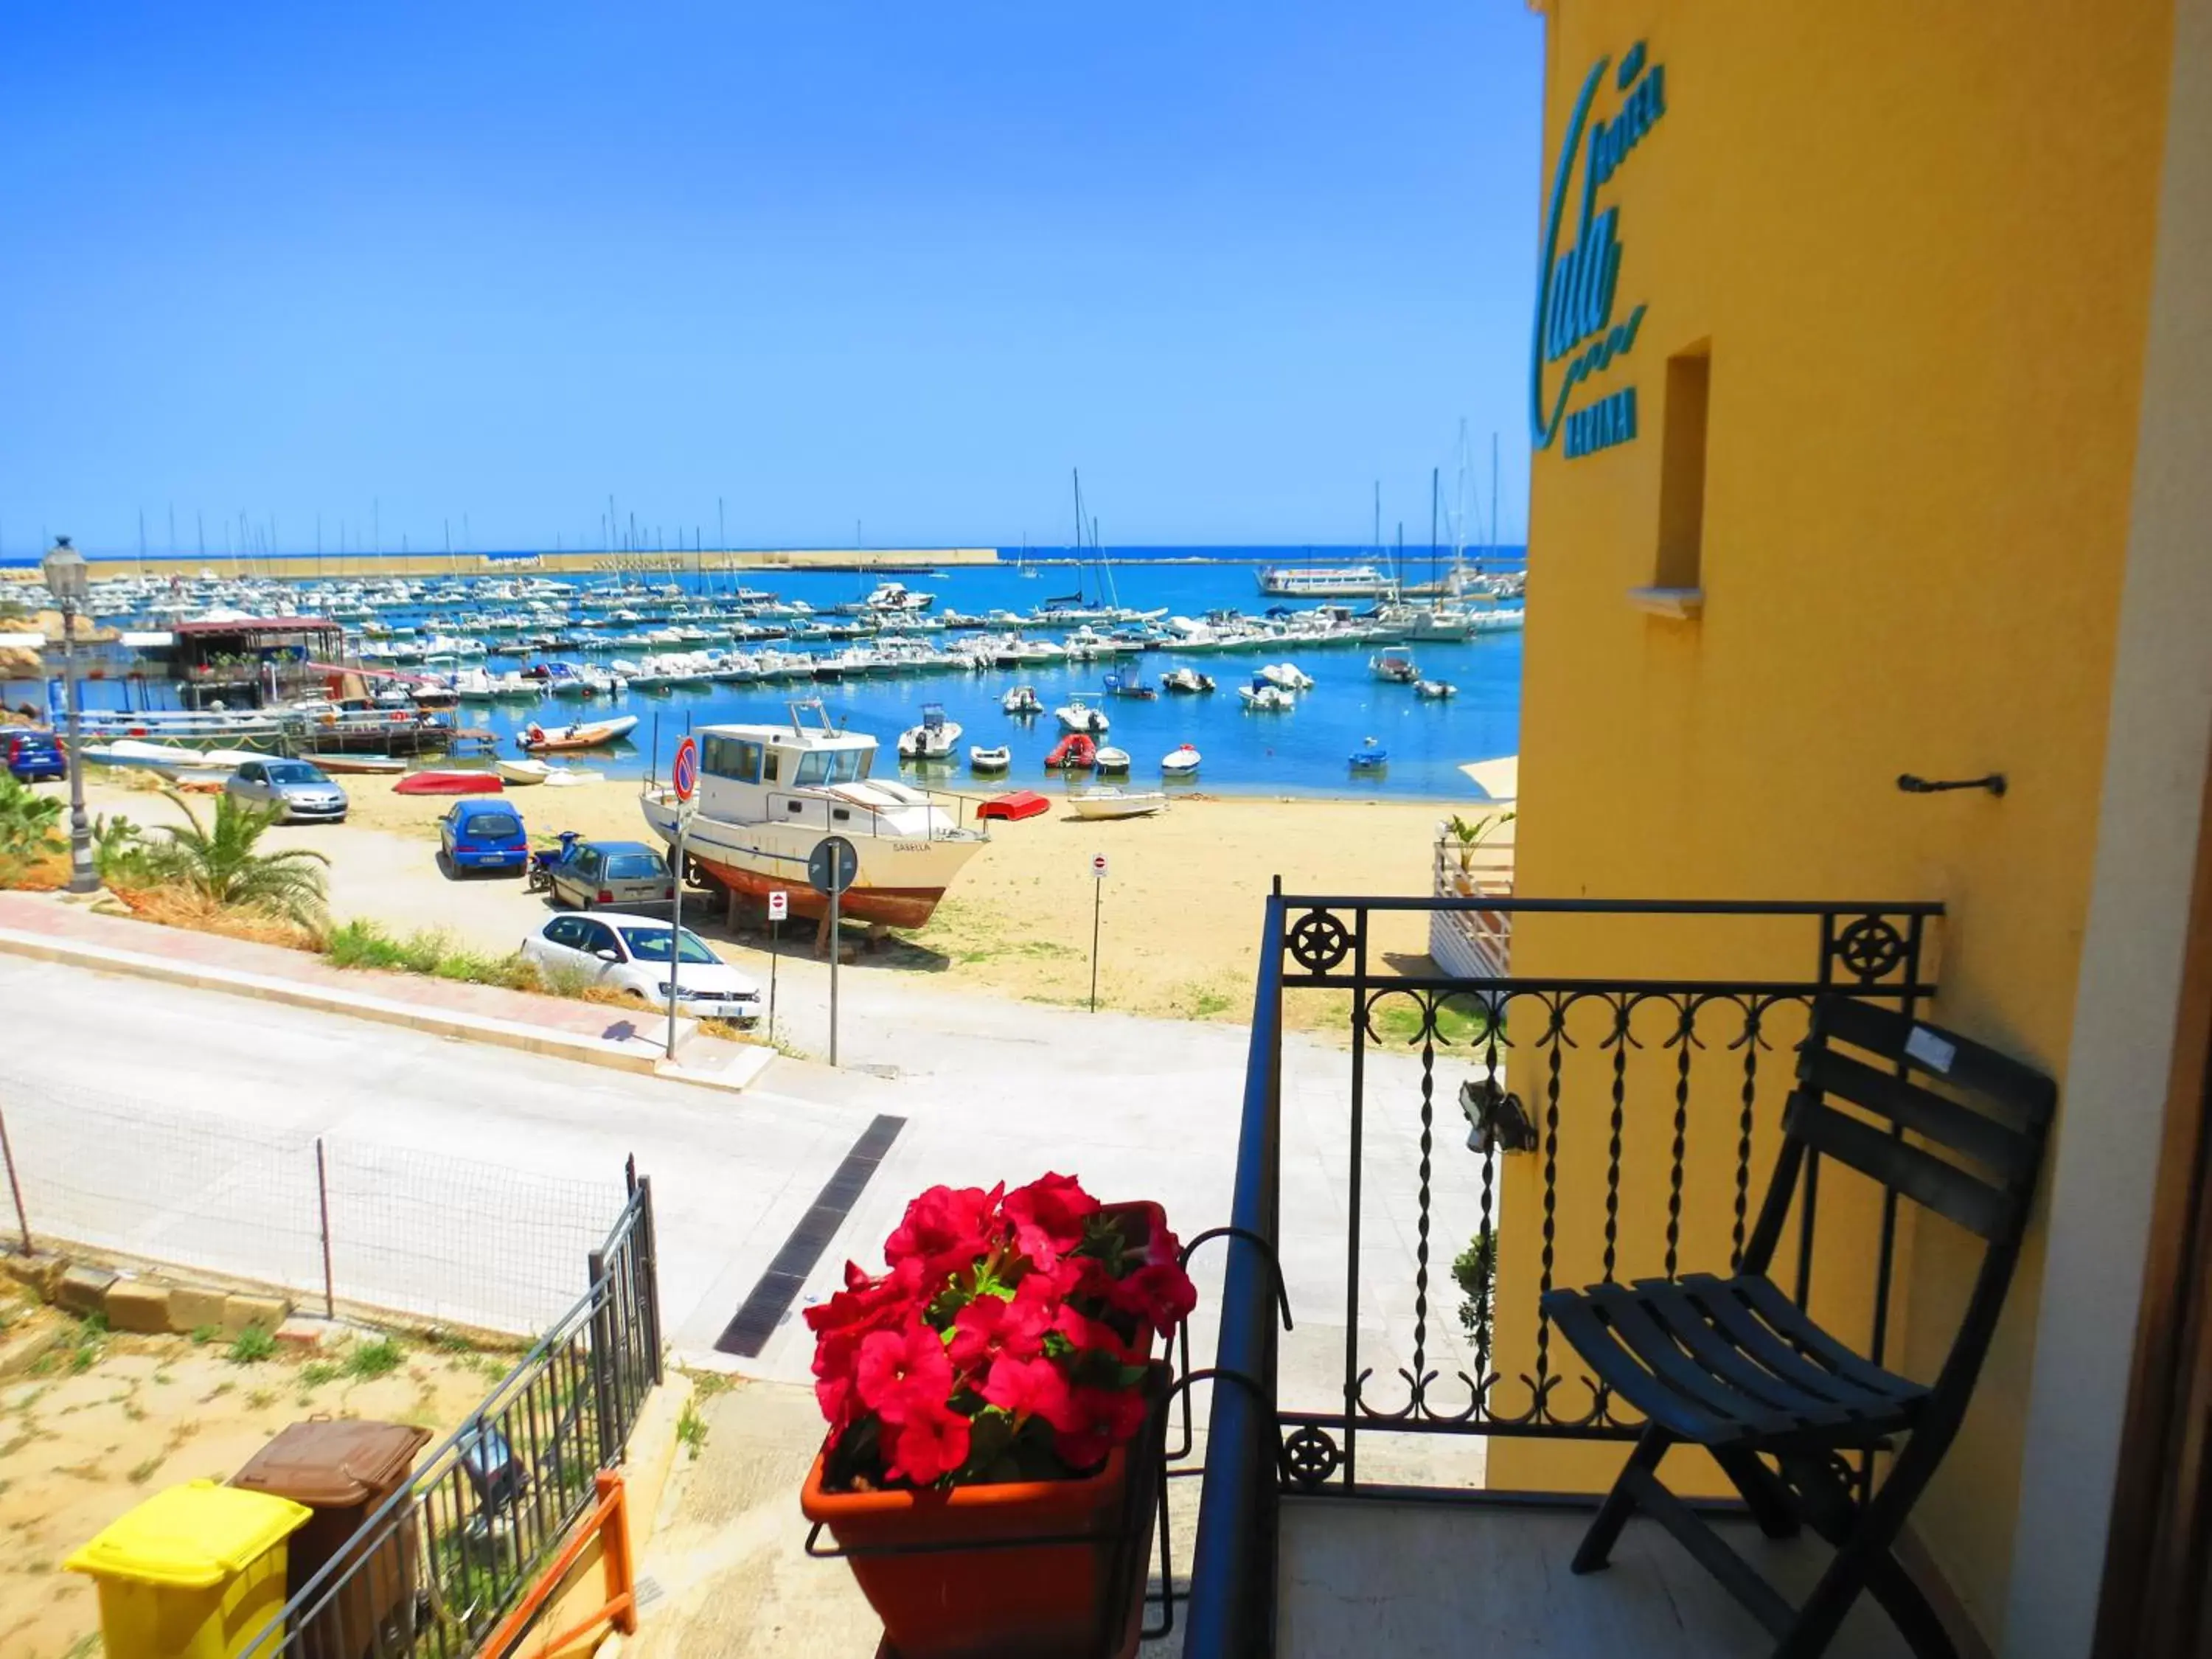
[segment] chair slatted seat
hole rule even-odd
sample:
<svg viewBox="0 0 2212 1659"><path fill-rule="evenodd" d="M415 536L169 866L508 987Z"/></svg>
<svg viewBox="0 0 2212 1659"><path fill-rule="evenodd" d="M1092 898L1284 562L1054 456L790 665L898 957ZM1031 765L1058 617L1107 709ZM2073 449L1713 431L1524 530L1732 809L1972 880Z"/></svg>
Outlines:
<svg viewBox="0 0 2212 1659"><path fill-rule="evenodd" d="M1840 995L1817 1001L1784 1120L1779 1161L1738 1272L1551 1291L1542 1310L1607 1389L1643 1414L1647 1425L1572 1563L1577 1573L1602 1568L1626 1520L1639 1511L1663 1524L1777 1638L1776 1659L1812 1659L1825 1650L1858 1595L1872 1592L1920 1659L1957 1659L1954 1644L1892 1552L1899 1530L1956 1433L2009 1286L2057 1098L2051 1079L1971 1040ZM1984 1247L1974 1288L1939 1375L1925 1384L1878 1366L1821 1327L1767 1276L1787 1216L1814 1158L1843 1165L1973 1235ZM1712 1454L1767 1535L1789 1536L1808 1524L1837 1553L1807 1602L1794 1607L1659 1479L1656 1469L1674 1444L1700 1445ZM1844 1451L1896 1450L1885 1480L1863 1501L1838 1462Z"/></svg>

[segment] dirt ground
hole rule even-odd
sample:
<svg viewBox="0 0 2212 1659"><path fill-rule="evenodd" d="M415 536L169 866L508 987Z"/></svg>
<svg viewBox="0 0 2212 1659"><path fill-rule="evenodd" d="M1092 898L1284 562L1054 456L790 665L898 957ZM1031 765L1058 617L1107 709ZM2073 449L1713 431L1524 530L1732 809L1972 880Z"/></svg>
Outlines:
<svg viewBox="0 0 2212 1659"><path fill-rule="evenodd" d="M92 1581L60 1565L70 1553L146 1496L195 1478L227 1479L285 1425L313 1414L406 1422L442 1435L459 1424L512 1363L511 1355L441 1351L403 1336L395 1365L383 1375L366 1376L392 1358L365 1332L349 1347L306 1356L287 1350L254 1363L233 1359L224 1340L111 1334L38 1304L10 1285L0 1284L0 1652L14 1659L85 1659L99 1651L96 1593Z"/></svg>
<svg viewBox="0 0 2212 1659"><path fill-rule="evenodd" d="M1058 811L1020 823L994 824L989 846L967 866L928 926L864 958L866 967L928 974L933 981L1048 1002L1074 1003L1088 997L1094 898L1099 902L1101 1003L1129 1012L1170 1018L1249 1018L1262 900L1278 874L1291 894L1425 894L1437 824L1452 809L1438 803L1195 797L1179 799L1158 817L1090 823ZM450 799L394 794L386 778L342 778L353 803L345 825L283 827L270 833L283 844L313 847L329 855L332 917L371 916L399 933L437 927L477 948L511 950L550 913L512 877L446 878L435 860L436 823ZM510 795L534 836L568 828L601 836L651 840L638 811L634 781L563 788L530 787ZM1425 955L1424 918L1410 914L1378 915L1370 951L1377 965ZM173 816L161 794L102 781L88 792L93 808L149 824ZM765 973L758 933L731 934L719 916L687 907L687 920L740 966ZM1093 855L1110 860L1103 890L1090 872ZM1305 997L1292 1010L1320 1017L1317 1000Z"/></svg>

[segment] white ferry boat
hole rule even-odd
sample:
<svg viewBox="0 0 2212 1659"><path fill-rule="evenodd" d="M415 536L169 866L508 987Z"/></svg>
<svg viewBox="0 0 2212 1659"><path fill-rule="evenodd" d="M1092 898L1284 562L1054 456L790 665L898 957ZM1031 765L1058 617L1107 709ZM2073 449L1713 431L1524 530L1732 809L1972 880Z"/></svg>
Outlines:
<svg viewBox="0 0 2212 1659"><path fill-rule="evenodd" d="M1385 598L1395 594L1395 586L1383 572L1371 564L1344 567L1267 567L1258 572L1259 592L1267 596L1300 598Z"/></svg>
<svg viewBox="0 0 2212 1659"><path fill-rule="evenodd" d="M685 854L714 884L757 898L784 890L795 915L820 915L828 902L807 883L807 859L817 843L830 834L848 838L859 854L858 878L840 901L842 916L903 928L925 925L954 877L986 842L982 832L961 826L953 811L938 804L928 792L870 775L878 746L876 737L836 728L819 698L792 703L789 726L715 725L699 728L698 811L686 835ZM678 804L665 787L647 792L640 805L650 827L673 845Z"/></svg>

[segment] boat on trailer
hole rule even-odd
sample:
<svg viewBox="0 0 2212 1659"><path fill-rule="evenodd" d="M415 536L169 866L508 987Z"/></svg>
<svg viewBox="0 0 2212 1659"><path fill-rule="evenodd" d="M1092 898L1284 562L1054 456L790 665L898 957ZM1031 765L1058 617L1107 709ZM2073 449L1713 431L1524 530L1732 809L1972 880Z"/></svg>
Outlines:
<svg viewBox="0 0 2212 1659"><path fill-rule="evenodd" d="M764 901L772 891L787 892L793 913L813 917L825 914L828 900L807 882L808 856L828 836L843 837L859 854L855 881L840 899L842 916L885 927L916 927L926 924L952 879L987 842L983 832L961 823L957 799L949 806L925 790L872 774L880 745L873 735L837 728L819 697L791 703L788 725L714 725L696 728L700 758L695 813L684 832L686 859L714 887ZM639 803L648 826L672 845L677 837L679 805L670 787L648 789Z"/></svg>

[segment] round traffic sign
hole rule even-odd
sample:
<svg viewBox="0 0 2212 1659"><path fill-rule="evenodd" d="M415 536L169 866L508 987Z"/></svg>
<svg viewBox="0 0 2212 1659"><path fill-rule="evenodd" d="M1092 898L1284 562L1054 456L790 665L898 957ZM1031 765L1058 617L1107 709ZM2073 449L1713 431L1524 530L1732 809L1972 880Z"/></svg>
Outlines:
<svg viewBox="0 0 2212 1659"><path fill-rule="evenodd" d="M678 744L672 767L672 783L678 801L689 801L696 790L698 775L698 755L696 739L688 736Z"/></svg>
<svg viewBox="0 0 2212 1659"><path fill-rule="evenodd" d="M772 921L781 921L788 918L789 894L785 890L778 889L770 891L767 896L767 916Z"/></svg>
<svg viewBox="0 0 2212 1659"><path fill-rule="evenodd" d="M1101 854L1094 856L1091 861L1091 870L1095 878L1103 880L1107 877L1109 871L1109 862L1106 854Z"/></svg>
<svg viewBox="0 0 2212 1659"><path fill-rule="evenodd" d="M842 836L830 835L816 844L808 860L808 878L811 885L825 896L839 895L849 889L858 877L859 860L857 850L850 841Z"/></svg>

